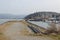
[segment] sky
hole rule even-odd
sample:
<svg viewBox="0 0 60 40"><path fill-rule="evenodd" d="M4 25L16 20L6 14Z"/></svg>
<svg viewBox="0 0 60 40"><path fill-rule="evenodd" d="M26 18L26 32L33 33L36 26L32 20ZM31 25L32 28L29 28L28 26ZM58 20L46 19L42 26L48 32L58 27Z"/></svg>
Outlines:
<svg viewBox="0 0 60 40"><path fill-rule="evenodd" d="M8 14L21 15L25 15L30 14L35 12L48 11L56 12L60 13L60 0L0 0L0 14Z"/></svg>

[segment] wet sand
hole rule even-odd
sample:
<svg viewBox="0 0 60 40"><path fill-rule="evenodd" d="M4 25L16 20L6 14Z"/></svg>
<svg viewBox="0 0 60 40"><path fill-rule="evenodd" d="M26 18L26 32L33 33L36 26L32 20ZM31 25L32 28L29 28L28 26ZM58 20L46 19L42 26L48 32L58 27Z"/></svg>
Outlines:
<svg viewBox="0 0 60 40"><path fill-rule="evenodd" d="M27 25L20 21L18 22L7 22L1 25L0 26L0 33L1 31L2 35L0 35L0 40L53 40L53 39L49 37L39 36L29 36L25 34L34 33L32 32L31 32L29 28L28 29Z"/></svg>

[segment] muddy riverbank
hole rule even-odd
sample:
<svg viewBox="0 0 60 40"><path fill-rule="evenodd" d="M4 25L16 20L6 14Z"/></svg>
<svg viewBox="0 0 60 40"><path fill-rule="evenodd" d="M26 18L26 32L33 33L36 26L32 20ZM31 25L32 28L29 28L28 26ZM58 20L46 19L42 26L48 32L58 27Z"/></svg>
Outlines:
<svg viewBox="0 0 60 40"><path fill-rule="evenodd" d="M27 23L26 25L24 21L9 21L11 22L7 22L1 25L0 26L0 34L1 32L0 36L0 40L54 40L52 38L45 36L30 36L32 35L28 36L27 34L32 34L34 32L30 32L32 31L27 27Z"/></svg>

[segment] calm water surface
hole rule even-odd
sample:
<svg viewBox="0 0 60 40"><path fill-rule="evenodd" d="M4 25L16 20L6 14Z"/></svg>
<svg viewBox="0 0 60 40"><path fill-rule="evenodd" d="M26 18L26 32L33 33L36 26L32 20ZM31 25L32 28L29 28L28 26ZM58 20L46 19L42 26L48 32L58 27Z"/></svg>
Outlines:
<svg viewBox="0 0 60 40"><path fill-rule="evenodd" d="M0 24L1 24L8 21L13 21L17 20L18 21L23 20L21 19L0 19Z"/></svg>
<svg viewBox="0 0 60 40"><path fill-rule="evenodd" d="M49 24L51 23L39 21L35 22L36 21L27 21L29 22L37 25L46 29L49 29L47 28L51 26Z"/></svg>

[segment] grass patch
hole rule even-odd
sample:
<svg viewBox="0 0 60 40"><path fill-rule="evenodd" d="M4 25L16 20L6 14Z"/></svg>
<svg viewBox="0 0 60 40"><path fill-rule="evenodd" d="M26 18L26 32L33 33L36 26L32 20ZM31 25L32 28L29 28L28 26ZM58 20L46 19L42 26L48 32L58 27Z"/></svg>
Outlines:
<svg viewBox="0 0 60 40"><path fill-rule="evenodd" d="M54 39L55 40L60 40L60 35L56 34L58 35L46 35L46 36Z"/></svg>
<svg viewBox="0 0 60 40"><path fill-rule="evenodd" d="M3 35L3 33L0 33L0 35Z"/></svg>

